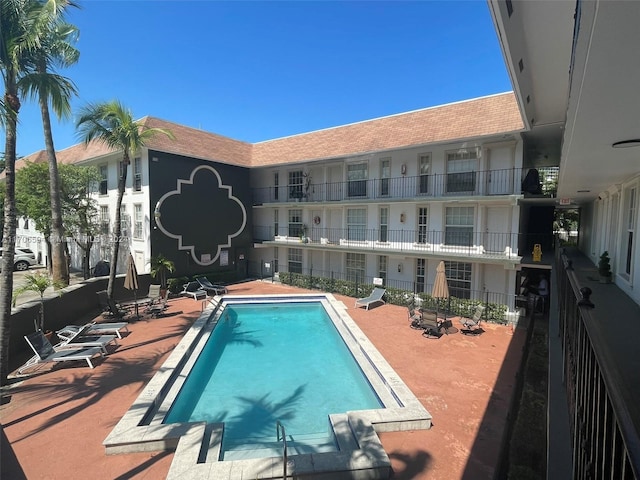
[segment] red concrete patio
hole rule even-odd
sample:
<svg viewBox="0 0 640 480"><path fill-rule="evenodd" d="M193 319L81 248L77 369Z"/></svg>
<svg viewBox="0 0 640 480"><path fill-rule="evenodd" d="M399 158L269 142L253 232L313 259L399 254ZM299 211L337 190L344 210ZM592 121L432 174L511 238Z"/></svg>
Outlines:
<svg viewBox="0 0 640 480"><path fill-rule="evenodd" d="M2 478L19 479L158 479L167 476L173 452L138 453L108 456L104 453L103 441L179 341L182 334L201 313L201 302L185 298L170 300L167 317L139 321L130 325L130 334L121 340L119 347L93 369L80 365L41 368L40 374L26 379L5 392L0 412L0 419L3 429ZM433 416L433 428L427 431L383 433L380 438L392 461L393 479L492 479L501 459L509 407L511 403L526 335L522 327L513 332L510 327L483 323L484 333L478 336L467 336L457 333L435 340L422 337L420 332L410 328L405 308L386 304L368 311L354 308L354 299L336 295L347 307L350 315ZM291 293L305 291L290 287L256 281L230 286L230 294Z"/></svg>

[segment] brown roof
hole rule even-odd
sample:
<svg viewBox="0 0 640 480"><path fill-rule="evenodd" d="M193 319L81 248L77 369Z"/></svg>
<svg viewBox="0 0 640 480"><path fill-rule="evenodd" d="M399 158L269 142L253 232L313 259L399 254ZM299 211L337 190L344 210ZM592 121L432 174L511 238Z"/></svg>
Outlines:
<svg viewBox="0 0 640 480"><path fill-rule="evenodd" d="M514 93L510 92L502 94L405 113L264 142L254 144L252 159L252 166L264 166L304 160L310 160L343 156L397 148L423 145L509 132L521 131L524 127Z"/></svg>
<svg viewBox="0 0 640 480"><path fill-rule="evenodd" d="M377 151L476 138L503 133L523 131L524 127L515 96L512 92L500 94L370 120L252 144L148 116L140 120L146 127L169 129L174 136L173 140L161 134L155 136L146 144L149 149L247 167L257 167L354 155ZM62 163L73 163L96 158L110 153L110 149L100 142L92 142L88 145L78 144L58 152L58 161ZM30 161L42 161L41 156L45 152L37 152L24 158Z"/></svg>

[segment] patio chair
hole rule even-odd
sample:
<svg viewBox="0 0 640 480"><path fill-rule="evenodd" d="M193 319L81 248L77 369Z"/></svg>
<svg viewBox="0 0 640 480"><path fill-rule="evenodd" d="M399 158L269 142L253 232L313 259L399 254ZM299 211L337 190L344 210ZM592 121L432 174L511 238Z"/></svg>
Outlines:
<svg viewBox="0 0 640 480"><path fill-rule="evenodd" d="M149 315L154 318L158 318L167 308L168 294L165 294L165 296L161 298L159 302L148 305L144 312L144 313Z"/></svg>
<svg viewBox="0 0 640 480"><path fill-rule="evenodd" d="M68 325L57 331L56 333L59 338L63 340L68 340L79 335L101 335L105 334L112 335L116 335L120 340L122 337L122 330L128 334L128 322L98 323L92 322L81 326L79 325Z"/></svg>
<svg viewBox="0 0 640 480"><path fill-rule="evenodd" d="M200 285L202 289L208 293L212 293L215 295L219 295L228 293L226 286L219 284L214 284L210 282L208 278L204 277L199 277L195 279Z"/></svg>
<svg viewBox="0 0 640 480"><path fill-rule="evenodd" d="M362 306L368 311L372 305L381 304L386 304L382 299L383 295L386 293L386 289L379 287L375 287L372 293L368 297L360 298L355 301L355 308Z"/></svg>
<svg viewBox="0 0 640 480"><path fill-rule="evenodd" d="M443 334L441 330L442 324L438 319L436 314L431 312L424 312L423 317L421 321L421 327L423 330L422 336L426 338L432 339L436 339L440 338Z"/></svg>
<svg viewBox="0 0 640 480"><path fill-rule="evenodd" d="M96 356L104 356L101 347L83 347L79 346L74 348L55 349L41 331L37 331L24 337L25 339L34 352L34 356L18 369L18 374L20 374L25 370L35 365L53 362L59 362L85 360L90 368L95 368L91 360Z"/></svg>
<svg viewBox="0 0 640 480"><path fill-rule="evenodd" d="M469 335L477 335L483 333L484 331L480 326L482 315L486 307L482 305L478 305L475 310L474 315L470 318L462 318L461 322L464 328L460 330L462 334Z"/></svg>
<svg viewBox="0 0 640 480"><path fill-rule="evenodd" d="M183 290L179 293L184 296L189 296L197 300L202 297L207 298L207 292L201 288L200 283L196 281L192 281L183 285Z"/></svg>
<svg viewBox="0 0 640 480"><path fill-rule="evenodd" d="M131 308L126 308L109 298L106 290L102 290L97 292L99 303L102 309L102 315L108 317L123 318L130 313Z"/></svg>

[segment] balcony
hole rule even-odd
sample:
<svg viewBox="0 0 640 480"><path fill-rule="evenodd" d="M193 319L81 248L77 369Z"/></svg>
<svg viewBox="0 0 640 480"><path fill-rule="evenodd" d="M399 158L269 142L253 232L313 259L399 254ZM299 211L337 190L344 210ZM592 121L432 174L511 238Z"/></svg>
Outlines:
<svg viewBox="0 0 640 480"><path fill-rule="evenodd" d="M357 180L329 183L310 183L306 185L273 186L253 189L253 206L274 203L314 202L370 201L403 200L415 200L444 197L512 195L520 195L522 191L522 180L527 172L520 168L498 170L477 171L377 179ZM557 166L540 170L541 178L546 179L541 184L542 194L551 196L555 195L554 171L557 177Z"/></svg>
<svg viewBox="0 0 640 480"><path fill-rule="evenodd" d="M522 255L530 252L534 243L542 243L542 235L531 235L512 233L475 232L457 229L450 229L445 231L423 230L399 230L350 228L340 229L314 227L303 232L300 224L293 224L288 227L281 227L278 232L274 232L274 228L266 226L254 226L254 241L274 246L289 246L329 250L385 254L397 254L432 255L444 258L468 257L486 261L491 259L519 263Z"/></svg>

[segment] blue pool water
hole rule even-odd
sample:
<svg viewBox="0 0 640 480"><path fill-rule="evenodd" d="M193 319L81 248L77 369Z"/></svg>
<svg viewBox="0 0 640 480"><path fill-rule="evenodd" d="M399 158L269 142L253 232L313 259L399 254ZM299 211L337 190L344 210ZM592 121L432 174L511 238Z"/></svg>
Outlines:
<svg viewBox="0 0 640 480"><path fill-rule="evenodd" d="M306 436L327 435L329 430L328 414L355 410L382 408L382 404L361 371L320 302L299 302L295 303L249 304L228 304L222 313L221 317L173 404L163 423L203 421L225 423L224 443L274 437L276 420L286 425L287 437L300 438Z"/></svg>

